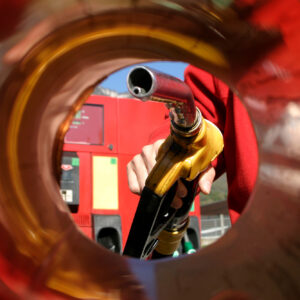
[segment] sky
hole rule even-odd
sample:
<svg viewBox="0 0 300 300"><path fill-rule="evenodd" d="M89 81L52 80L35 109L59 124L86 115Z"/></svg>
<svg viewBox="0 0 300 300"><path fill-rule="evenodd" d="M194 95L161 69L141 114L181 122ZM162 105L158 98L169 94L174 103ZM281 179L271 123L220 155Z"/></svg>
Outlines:
<svg viewBox="0 0 300 300"><path fill-rule="evenodd" d="M121 93L127 92L126 80L128 72L132 69L134 65L133 66L127 67L117 72L112 74L105 80L100 84L102 87L110 89L118 92ZM143 63L143 65L150 67L159 71L167 73L171 75L179 78L183 80L184 70L188 64L181 62L162 61L158 62Z"/></svg>

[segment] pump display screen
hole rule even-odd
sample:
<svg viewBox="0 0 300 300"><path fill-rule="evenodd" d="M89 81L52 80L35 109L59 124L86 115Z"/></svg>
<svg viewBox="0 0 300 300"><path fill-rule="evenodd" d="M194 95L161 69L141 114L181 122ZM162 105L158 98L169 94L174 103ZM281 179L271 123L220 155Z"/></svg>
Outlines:
<svg viewBox="0 0 300 300"><path fill-rule="evenodd" d="M78 111L74 117L72 122L65 136L64 142L70 144L100 145L104 145L104 109L103 105L85 104L80 111Z"/></svg>

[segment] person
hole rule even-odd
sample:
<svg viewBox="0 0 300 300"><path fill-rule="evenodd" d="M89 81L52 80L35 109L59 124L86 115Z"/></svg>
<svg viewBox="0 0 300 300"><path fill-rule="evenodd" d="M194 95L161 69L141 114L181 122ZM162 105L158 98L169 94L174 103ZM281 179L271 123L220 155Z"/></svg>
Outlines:
<svg viewBox="0 0 300 300"><path fill-rule="evenodd" d="M185 81L190 87L193 93L196 105L200 110L204 118L212 122L222 131L224 139L224 150L211 165L206 171L201 174L199 182L200 189L205 195L210 192L213 181L226 172L227 176L228 190L228 208L231 222L235 223L243 211L253 189L256 179L258 168L258 154L256 138L249 115L242 103L234 93L220 80L205 71L190 65L185 69ZM140 194L144 186L147 176L151 170L155 163L155 157L160 146L169 133L169 121L151 135L151 143L143 148L141 153L137 155L131 160L127 166L127 171L129 188L133 193ZM181 199L187 192L183 184L179 181L176 195L172 204L173 207L178 208L182 205Z"/></svg>

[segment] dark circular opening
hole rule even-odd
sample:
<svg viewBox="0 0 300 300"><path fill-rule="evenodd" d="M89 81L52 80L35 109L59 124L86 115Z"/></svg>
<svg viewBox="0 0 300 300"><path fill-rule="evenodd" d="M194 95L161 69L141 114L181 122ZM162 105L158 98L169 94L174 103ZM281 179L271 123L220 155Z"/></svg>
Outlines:
<svg viewBox="0 0 300 300"><path fill-rule="evenodd" d="M137 95L146 94L151 90L153 83L152 77L149 71L143 68L136 68L130 73L129 78L129 87L132 92Z"/></svg>

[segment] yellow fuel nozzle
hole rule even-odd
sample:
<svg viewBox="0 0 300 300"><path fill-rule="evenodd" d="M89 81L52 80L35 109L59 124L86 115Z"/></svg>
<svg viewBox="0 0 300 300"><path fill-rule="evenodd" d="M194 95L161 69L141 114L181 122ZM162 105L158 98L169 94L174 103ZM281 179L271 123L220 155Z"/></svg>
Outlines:
<svg viewBox="0 0 300 300"><path fill-rule="evenodd" d="M166 103L170 110L171 122L171 134L161 147L157 157L157 162L146 182L146 186L160 196L164 195L176 181L180 178L190 181L196 178L197 175L208 167L210 163L223 149L223 138L219 129L214 125L202 118L201 112L196 108L192 92L188 85L179 79L143 66L137 66L130 71L127 78L127 86L130 93L143 101L157 101Z"/></svg>
<svg viewBox="0 0 300 300"><path fill-rule="evenodd" d="M153 241L158 239L158 245L155 251L163 256L169 256L176 250L187 227L189 211L194 199L197 189L199 174L209 167L210 163L220 154L223 149L223 136L219 129L213 124L203 118L198 108L196 108L191 90L183 81L168 75L158 72L146 67L136 67L128 74L127 83L128 89L132 95L144 101L152 100L166 103L170 110L171 122L171 133L162 145L159 150L156 164L150 173L145 184L145 190L149 191L168 205L170 205L172 200L169 192L176 182L181 179L187 187L188 194L183 200L183 207L177 211L175 215L172 215L172 220L167 222L159 234L148 226L148 233L150 237L145 239L150 246L154 245ZM153 226L157 225L157 220L163 220L163 218L158 218L162 210L159 205L157 207L158 211L153 213ZM147 205L151 208L151 204L143 199L140 210L145 214L148 214ZM143 257L144 253L143 249L147 249L147 245L140 245L140 249L135 255L138 257ZM143 220L143 217L136 213L135 220ZM130 241L134 242L135 238L130 235ZM138 229L132 233L136 232L141 233ZM137 221L135 226L140 226ZM135 247L127 247L132 250Z"/></svg>

